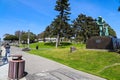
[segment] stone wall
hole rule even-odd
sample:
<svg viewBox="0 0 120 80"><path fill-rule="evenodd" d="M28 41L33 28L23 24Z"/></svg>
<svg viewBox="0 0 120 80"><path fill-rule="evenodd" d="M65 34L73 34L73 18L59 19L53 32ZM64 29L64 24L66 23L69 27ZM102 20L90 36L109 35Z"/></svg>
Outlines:
<svg viewBox="0 0 120 80"><path fill-rule="evenodd" d="M108 49L113 50L113 45L112 38L111 37L103 36L97 36L95 37L91 37L91 38L87 40L86 44L86 48L89 49Z"/></svg>

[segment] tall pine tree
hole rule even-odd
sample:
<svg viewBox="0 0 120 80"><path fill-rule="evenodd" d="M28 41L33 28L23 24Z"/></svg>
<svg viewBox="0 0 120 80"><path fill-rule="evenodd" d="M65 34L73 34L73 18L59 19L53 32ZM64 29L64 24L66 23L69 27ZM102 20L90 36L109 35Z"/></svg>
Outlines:
<svg viewBox="0 0 120 80"><path fill-rule="evenodd" d="M67 27L71 28L70 27L68 22L70 19L69 20L70 8L69 6L71 5L67 2L70 0L57 0L56 3L55 10L58 11L59 14L58 14L56 19L54 19L54 27L56 27L58 28L55 28L57 33L56 44L56 46L57 48L60 41L60 37L61 33L63 33L65 34L61 34L64 35L67 33L65 32L69 32L66 30L66 26ZM56 24L57 24L57 25L56 26Z"/></svg>

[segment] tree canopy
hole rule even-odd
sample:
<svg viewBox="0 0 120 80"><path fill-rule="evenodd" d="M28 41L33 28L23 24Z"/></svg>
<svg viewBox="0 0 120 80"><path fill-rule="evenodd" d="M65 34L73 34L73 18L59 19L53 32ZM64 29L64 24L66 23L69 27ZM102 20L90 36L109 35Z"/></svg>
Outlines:
<svg viewBox="0 0 120 80"><path fill-rule="evenodd" d="M10 34L5 34L4 36L4 40L11 41L11 42L16 41L18 41L20 39L21 42L23 43L27 43L28 36L28 32L22 31L16 31L14 35ZM35 42L36 36L34 33L30 32L30 43L31 43Z"/></svg>
<svg viewBox="0 0 120 80"><path fill-rule="evenodd" d="M58 11L58 14L54 20L51 25L51 27L54 31L52 32L56 33L56 47L57 47L60 41L60 37L64 36L64 34L65 36L68 31L67 29L71 27L70 26L68 22L70 19L69 20L70 9L69 5L70 6L69 0L58 0L56 1L55 10Z"/></svg>
<svg viewBox="0 0 120 80"><path fill-rule="evenodd" d="M59 19L56 19L55 22L53 21L50 26L46 27L45 31L44 32L45 36L43 37L53 37L57 36L57 32L59 32L56 30L60 30L62 31L58 33L60 33L59 36L62 37L67 37L69 39L72 37L74 37L75 41L78 42L83 42L85 43L87 39L88 39L93 36L99 36L99 32L100 32L98 25L96 22L96 19L95 19L90 16L88 16L84 14L79 14L77 18L73 20L71 26L70 24L66 24L65 27L64 26L61 30L59 26L60 24ZM108 26L109 36L111 36L116 37L116 33L111 27L108 23L107 24L105 20L105 25Z"/></svg>
<svg viewBox="0 0 120 80"><path fill-rule="evenodd" d="M18 37L14 35L11 34L7 34L4 38L4 40L13 42L14 41L18 40Z"/></svg>
<svg viewBox="0 0 120 80"><path fill-rule="evenodd" d="M74 20L72 25L73 27L74 32L74 36L77 41L80 40L78 41L82 41L86 42L86 40L90 38L92 36L98 36L99 31L98 28L97 23L96 25L95 19L92 18L92 17L84 15L85 14L79 14L81 15L77 15L79 16Z"/></svg>

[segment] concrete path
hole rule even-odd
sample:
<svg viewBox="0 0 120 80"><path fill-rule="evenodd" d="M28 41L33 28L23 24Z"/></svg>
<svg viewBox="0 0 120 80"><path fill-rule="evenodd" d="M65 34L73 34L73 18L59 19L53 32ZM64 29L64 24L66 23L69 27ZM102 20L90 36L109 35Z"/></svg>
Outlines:
<svg viewBox="0 0 120 80"><path fill-rule="evenodd" d="M32 55L28 53L24 52L19 48L15 47L11 47L11 54L22 54L23 56L24 61L25 59L25 70L28 74L22 79L20 80L106 80L104 79L99 77L83 72L79 71L74 69L61 64L54 61L49 60L45 58L34 55ZM7 73L8 69L8 63L7 65L1 66L0 69L0 76L0 80L7 80L8 79L7 77L8 71ZM3 79L3 77L6 77L6 79L5 78ZM1 73L3 73L5 74L1 74ZM2 72L1 70L2 68Z"/></svg>

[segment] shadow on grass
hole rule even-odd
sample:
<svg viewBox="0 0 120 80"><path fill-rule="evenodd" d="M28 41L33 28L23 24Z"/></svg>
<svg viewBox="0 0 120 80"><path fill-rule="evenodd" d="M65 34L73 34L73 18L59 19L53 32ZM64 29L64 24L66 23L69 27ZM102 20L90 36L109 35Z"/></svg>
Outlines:
<svg viewBox="0 0 120 80"><path fill-rule="evenodd" d="M60 48L65 48L72 45L72 43L68 42L61 42L59 45ZM54 42L46 42L48 43L44 43L44 45L51 46L55 46L57 44Z"/></svg>

